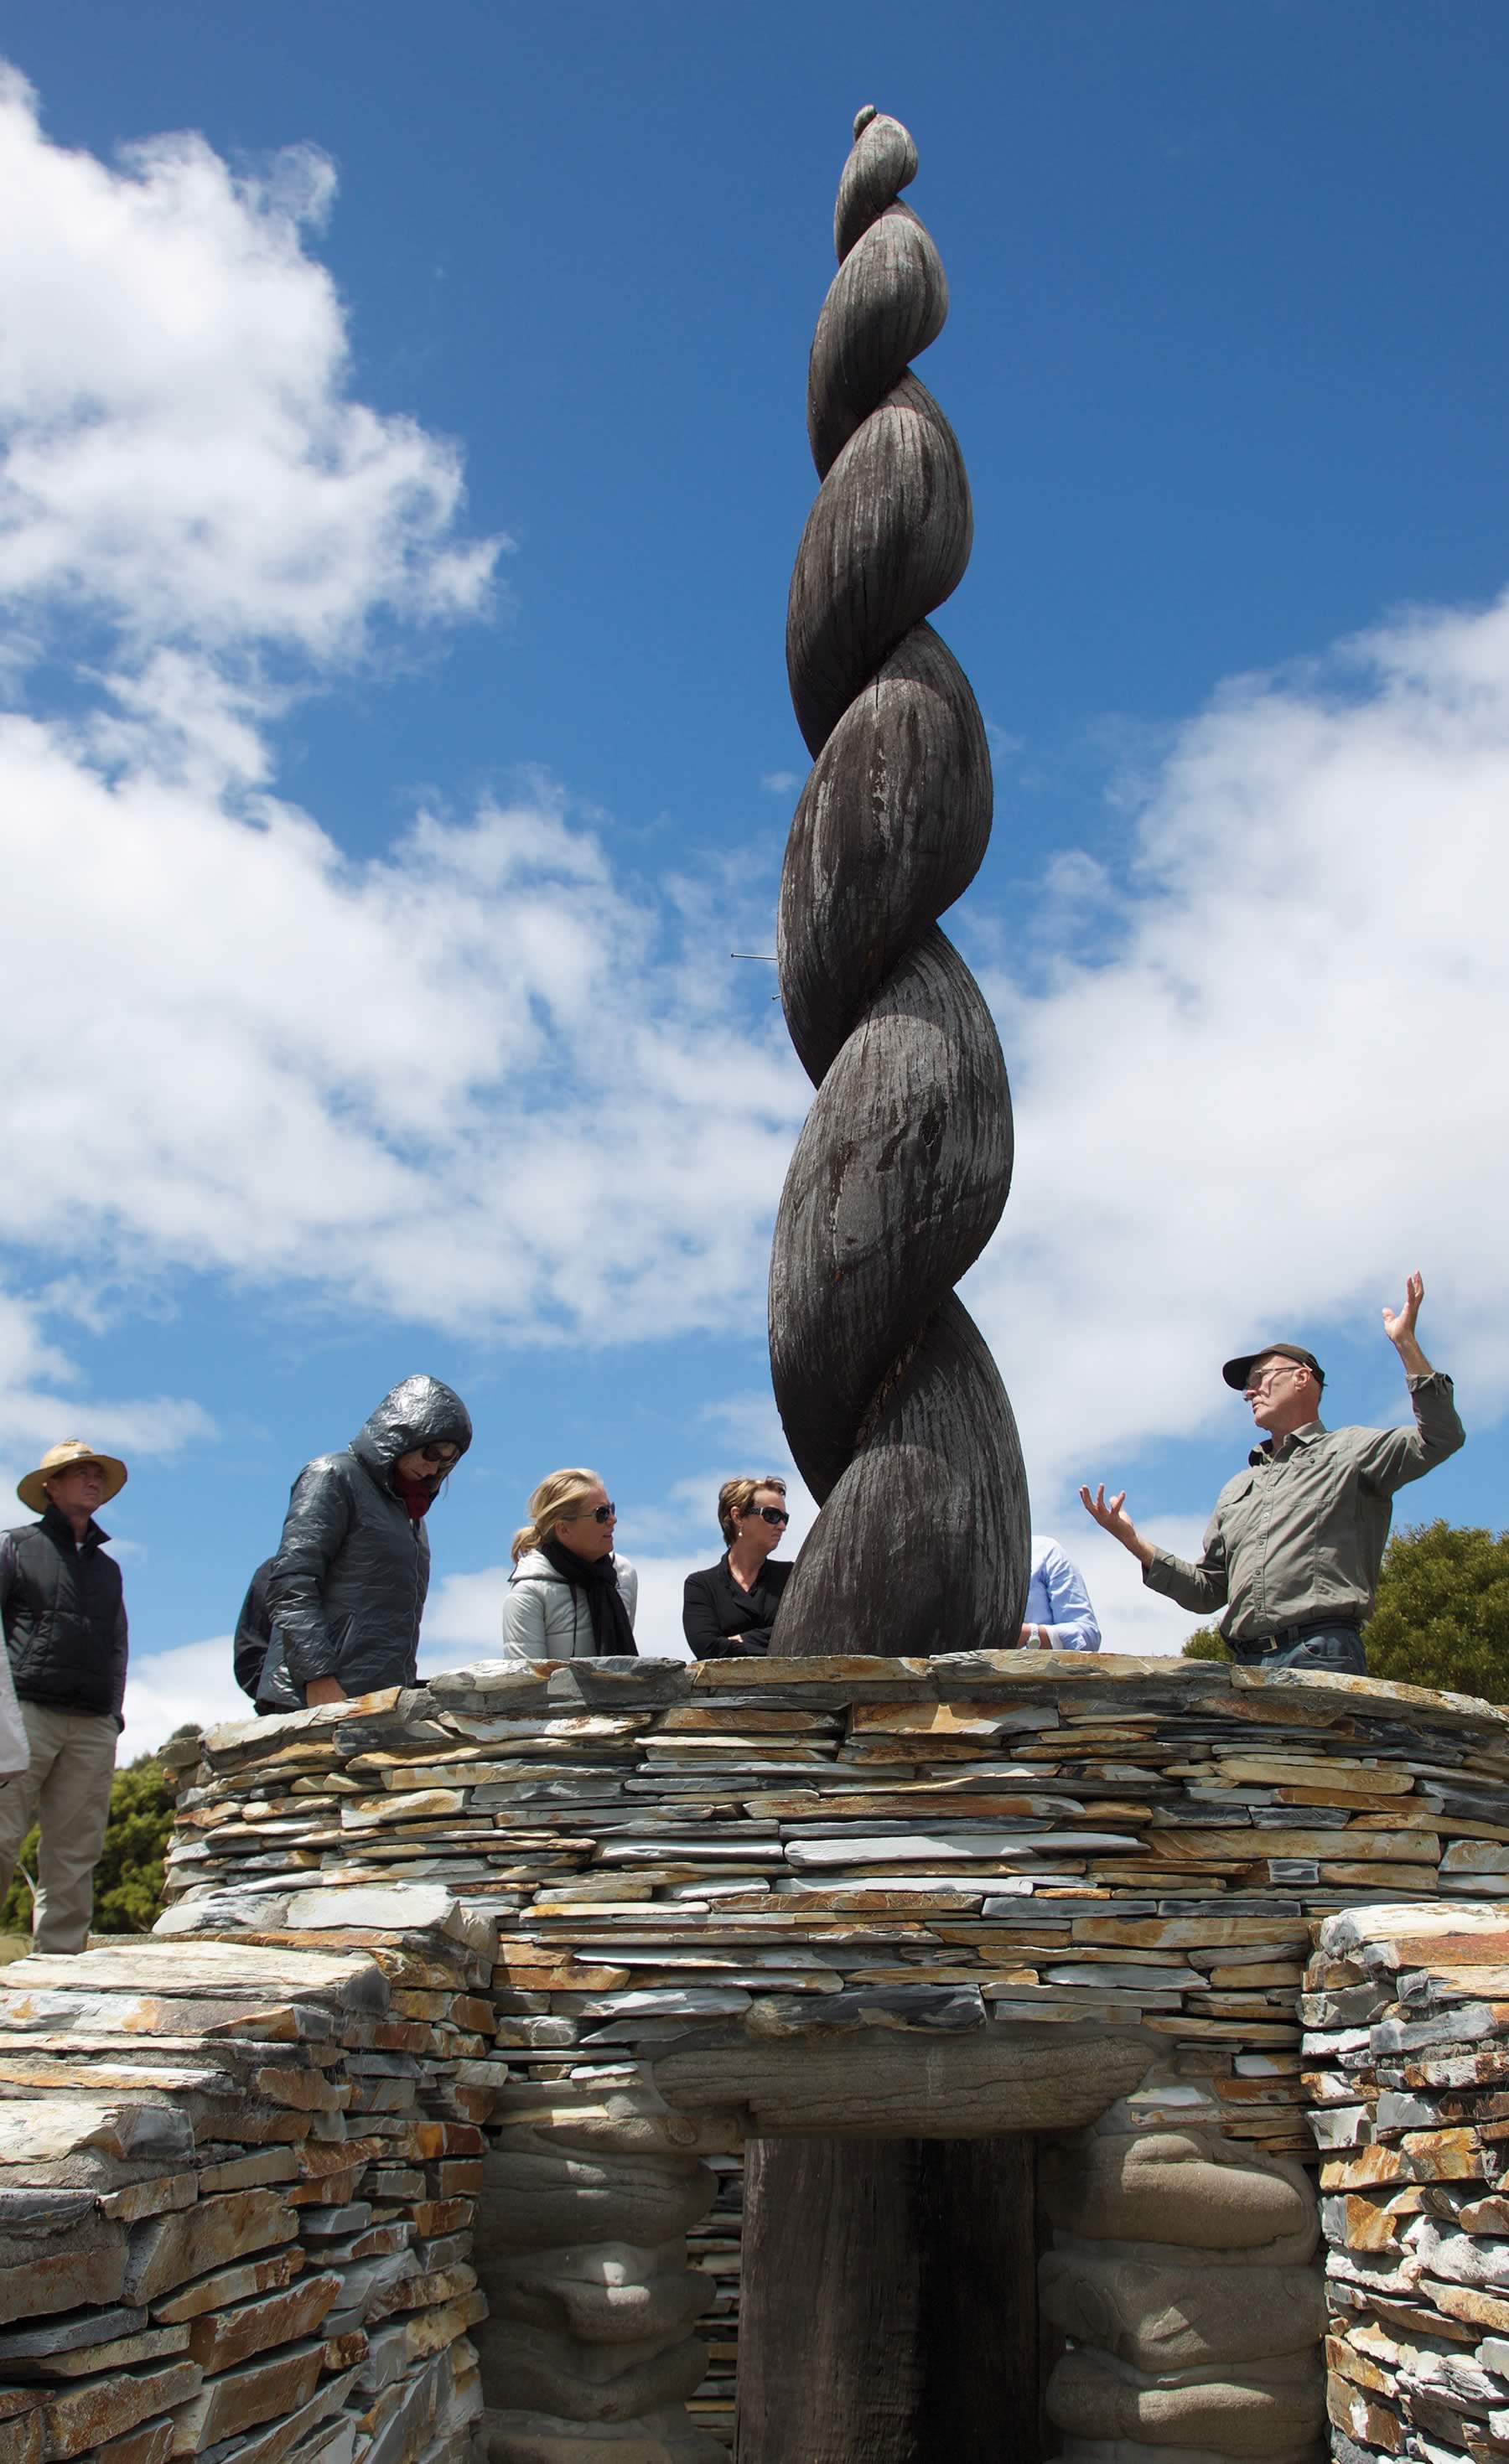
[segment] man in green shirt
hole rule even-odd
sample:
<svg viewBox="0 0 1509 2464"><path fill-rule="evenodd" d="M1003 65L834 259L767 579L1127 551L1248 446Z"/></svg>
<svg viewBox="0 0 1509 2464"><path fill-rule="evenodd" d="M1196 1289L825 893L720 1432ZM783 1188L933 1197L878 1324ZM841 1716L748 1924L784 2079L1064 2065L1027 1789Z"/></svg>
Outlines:
<svg viewBox="0 0 1509 2464"><path fill-rule="evenodd" d="M1142 1538L1124 1508L1125 1491L1107 1501L1103 1486L1078 1491L1088 1513L1142 1563L1144 1584L1200 1616L1225 1608L1219 1627L1238 1661L1266 1669L1324 1667L1366 1674L1360 1631L1370 1614L1395 1492L1451 1456L1465 1442L1449 1375L1432 1370L1414 1335L1424 1285L1418 1272L1409 1277L1403 1310L1383 1309L1384 1328L1405 1369L1414 1415L1410 1428L1328 1430L1318 1417L1324 1374L1310 1351L1280 1341L1225 1363L1223 1376L1249 1402L1255 1426L1267 1434L1218 1497L1197 1564L1191 1565Z"/></svg>

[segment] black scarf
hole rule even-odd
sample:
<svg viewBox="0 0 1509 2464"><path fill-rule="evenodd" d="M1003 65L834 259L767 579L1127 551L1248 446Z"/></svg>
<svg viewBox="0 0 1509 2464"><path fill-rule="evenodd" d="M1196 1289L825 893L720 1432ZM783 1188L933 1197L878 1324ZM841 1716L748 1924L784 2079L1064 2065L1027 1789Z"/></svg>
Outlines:
<svg viewBox="0 0 1509 2464"><path fill-rule="evenodd" d="M572 1587L573 1596L578 1589L585 1592L591 1628L593 1656L638 1656L628 1613L618 1587L615 1561L610 1553L597 1560L586 1560L551 1537L541 1542L542 1552L553 1569Z"/></svg>

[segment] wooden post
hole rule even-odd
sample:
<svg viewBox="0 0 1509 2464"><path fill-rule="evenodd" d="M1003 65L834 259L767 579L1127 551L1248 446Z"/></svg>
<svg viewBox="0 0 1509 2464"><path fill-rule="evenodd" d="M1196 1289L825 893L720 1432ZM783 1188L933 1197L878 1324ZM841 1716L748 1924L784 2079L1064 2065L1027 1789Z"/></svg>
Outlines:
<svg viewBox="0 0 1509 2464"><path fill-rule="evenodd" d="M738 2464L1038 2464L1040 2443L1033 2138L1017 2134L996 2140L754 2142L747 2155L739 2357Z"/></svg>
<svg viewBox="0 0 1509 2464"><path fill-rule="evenodd" d="M984 996L936 921L974 877L988 840L992 805L988 746L967 678L925 618L954 590L968 561L973 519L964 461L946 419L907 364L943 328L948 295L935 245L899 193L916 173L916 147L899 122L861 112L834 214L839 267L819 319L810 363L808 428L822 484L804 531L789 593L787 649L792 702L814 762L791 826L781 884L778 944L782 999L792 1041L818 1090L790 1165L777 1219L770 1277L770 1345L774 1389L792 1454L822 1509L785 1594L772 1646L775 1653L932 1654L1014 1642L1025 1603L1029 1550L1027 1488L1011 1410L990 1353L953 1290L1001 1220L1013 1158L1010 1094L1000 1045Z"/></svg>
<svg viewBox="0 0 1509 2464"><path fill-rule="evenodd" d="M1012 1171L1011 1109L1001 1045L978 985L936 921L974 878L990 834L989 752L968 680L925 618L958 586L971 549L972 515L964 460L945 418L908 364L942 330L948 292L935 245L899 194L916 174L917 150L902 125L867 108L858 115L834 214L838 270L818 321L809 370L809 431L821 486L796 558L787 625L792 701L814 764L794 817L782 878L778 936L782 998L794 1046L818 1089L782 1192L769 1280L772 1381L792 1454L822 1509L785 1594L771 1650L929 1655L1015 1642L1029 1578L1029 1500L1011 1408L988 1350L953 1290L1000 1221ZM984 2142L763 2142L750 2151L740 2367L739 2464L971 2464L1038 2453L1032 2143L1018 2137Z"/></svg>

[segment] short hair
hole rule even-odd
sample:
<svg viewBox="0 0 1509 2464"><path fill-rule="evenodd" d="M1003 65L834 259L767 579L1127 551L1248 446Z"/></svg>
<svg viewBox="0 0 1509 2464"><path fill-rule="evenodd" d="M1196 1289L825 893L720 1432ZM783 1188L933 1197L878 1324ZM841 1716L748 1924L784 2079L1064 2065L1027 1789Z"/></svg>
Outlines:
<svg viewBox="0 0 1509 2464"><path fill-rule="evenodd" d="M528 1551L539 1548L562 1520L568 1519L594 1488L603 1485L599 1475L591 1469L577 1467L559 1469L544 1478L532 1492L528 1501L529 1521L516 1531L510 1551L515 1564Z"/></svg>
<svg viewBox="0 0 1509 2464"><path fill-rule="evenodd" d="M747 1514L757 1491L765 1488L775 1489L784 1500L787 1494L787 1483L779 1475L755 1477L738 1477L724 1482L720 1489L718 1501L718 1518L721 1531L726 1543L732 1545L735 1538L734 1516Z"/></svg>

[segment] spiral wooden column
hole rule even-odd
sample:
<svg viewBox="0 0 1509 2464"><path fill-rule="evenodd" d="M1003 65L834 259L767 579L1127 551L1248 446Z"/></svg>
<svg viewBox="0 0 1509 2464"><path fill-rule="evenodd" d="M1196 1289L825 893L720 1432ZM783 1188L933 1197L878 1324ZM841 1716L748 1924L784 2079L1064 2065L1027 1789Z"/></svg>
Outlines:
<svg viewBox="0 0 1509 2464"><path fill-rule="evenodd" d="M966 677L926 619L959 583L969 555L973 520L964 463L948 423L908 364L942 330L948 295L935 245L899 193L916 175L916 147L899 122L864 110L841 182L834 223L839 268L819 319L809 370L809 431L822 486L807 524L790 586L787 653L793 703L814 763L791 828L782 881L778 938L782 997L793 1043L818 1090L786 1180L771 1256L770 1337L774 1389L792 1453L822 1509L784 1595L773 1652L918 1655L1003 1646L1019 1633L1029 1575L1029 1504L1013 1416L992 1357L953 1289L1001 1220L1013 1159L1010 1095L1000 1045L979 987L936 920L974 878L989 837L992 783L984 729ZM1032 2144L1018 2137L970 2142L765 2141L750 2154L740 2365L739 2464L1030 2464L1038 2443Z"/></svg>
<svg viewBox="0 0 1509 2464"><path fill-rule="evenodd" d="M963 577L973 534L967 477L952 429L907 363L938 336L947 310L946 281L931 237L898 194L916 173L916 147L899 121L865 112L841 180L834 223L840 265L817 325L809 370L809 433L822 484L797 555L788 612L788 662L793 706L815 762L793 821L781 885L778 945L782 998L793 1043L818 1090L789 1168L776 1225L769 1287L774 1393L795 1461L823 1508L784 1598L773 1647L780 1654L847 1651L895 1655L997 1646L1019 1628L1029 1572L1028 1501L1014 1420L995 1362L952 1288L984 1248L1005 1208L1012 1159L1010 1099L999 1042L982 993L936 921L978 870L990 832L992 781L985 732L966 677L926 619Z"/></svg>

